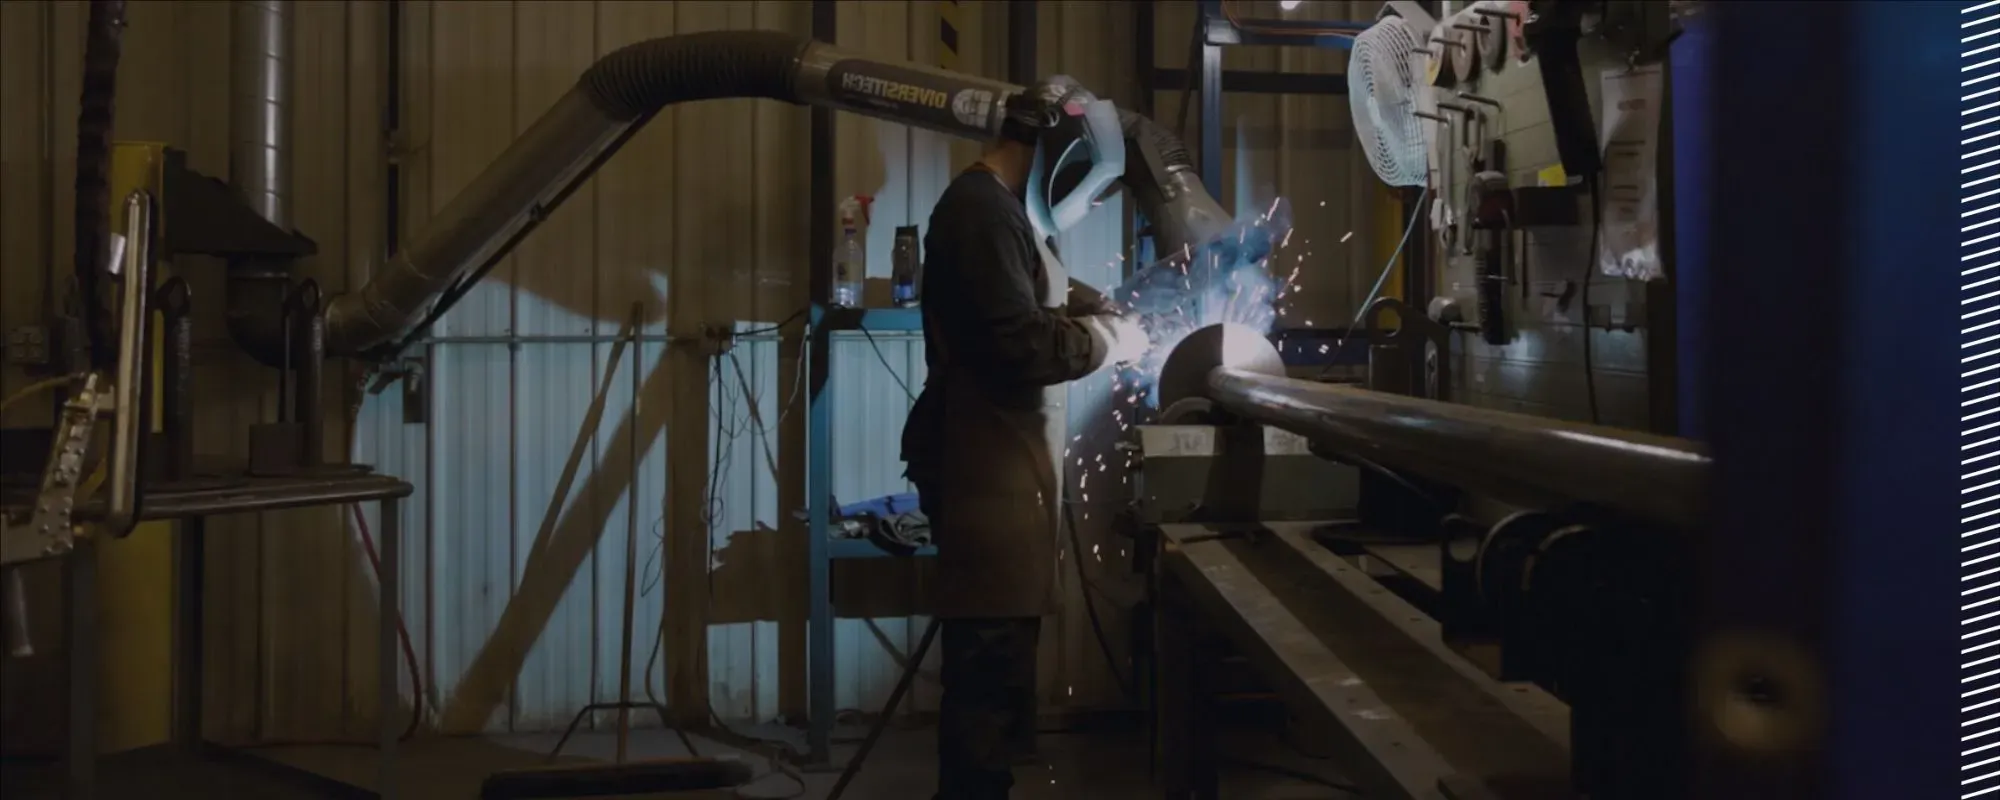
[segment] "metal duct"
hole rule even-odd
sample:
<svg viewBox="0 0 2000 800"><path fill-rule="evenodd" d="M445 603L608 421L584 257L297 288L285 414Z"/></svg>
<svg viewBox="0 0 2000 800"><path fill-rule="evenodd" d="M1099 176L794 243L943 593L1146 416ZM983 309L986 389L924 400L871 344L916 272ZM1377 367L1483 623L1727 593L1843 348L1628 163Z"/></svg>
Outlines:
<svg viewBox="0 0 2000 800"><path fill-rule="evenodd" d="M254 210L278 227L290 229L289 116L292 14L290 4L281 0L238 0L232 5L231 28L232 79L230 114L230 180Z"/></svg>
<svg viewBox="0 0 2000 800"><path fill-rule="evenodd" d="M969 138L991 138L998 135L1008 98L1022 91L1020 86L918 65L867 58L813 40L772 31L717 31L665 37L636 43L604 56L548 111L434 217L426 229L358 291L332 299L325 312L328 355L387 357L462 295L660 110L671 104L711 99L760 98L827 107ZM1158 163L1134 170L1129 162L1125 181L1151 220L1173 219L1155 226L1170 235L1198 234L1215 227L1211 218L1226 218L1193 173L1185 168L1185 148L1161 128L1127 122L1127 137L1137 136Z"/></svg>
<svg viewBox="0 0 2000 800"><path fill-rule="evenodd" d="M230 181L253 209L279 229L290 230L291 152L289 107L292 91L292 6L284 0L235 0L231 10ZM226 323L233 342L262 364L275 367L285 363L286 323L283 307L290 285L289 264L270 258L238 258L229 263L225 302Z"/></svg>

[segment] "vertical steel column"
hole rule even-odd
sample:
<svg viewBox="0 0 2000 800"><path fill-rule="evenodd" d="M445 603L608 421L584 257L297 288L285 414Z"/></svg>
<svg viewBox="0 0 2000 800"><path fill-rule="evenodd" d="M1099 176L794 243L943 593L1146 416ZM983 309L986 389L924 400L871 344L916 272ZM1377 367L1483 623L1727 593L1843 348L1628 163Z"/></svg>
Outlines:
<svg viewBox="0 0 2000 800"><path fill-rule="evenodd" d="M833 112L821 106L811 109L809 152L809 250L811 307L806 348L808 389L806 502L809 511L806 532L809 601L807 662L808 678L808 756L811 764L824 765L830 761L830 738L835 715L834 676L834 611L832 607L830 526L832 403L828 389L830 345L829 331L825 330L826 309L832 295L833 221L835 210L833 170L835 155ZM820 42L835 43L837 33L837 9L834 0L812 0L812 36Z"/></svg>
<svg viewBox="0 0 2000 800"><path fill-rule="evenodd" d="M68 731L65 760L66 800L92 800L96 788L98 667L99 663L97 601L97 549L90 537L80 537L74 550L63 560L65 602L64 619L66 654Z"/></svg>
<svg viewBox="0 0 2000 800"><path fill-rule="evenodd" d="M1973 743L1960 744L1959 694L1986 664L1960 672L1959 606L1980 600L1951 578L1963 540L1953 535L1960 513L1958 376L1959 280L1959 162L1960 90L1960 4L1874 1L1845 3L1707 3L1700 13L1714 15L1712 82L1705 184L1711 188L1702 219L1710 238L1702 323L1704 431L1717 465L1711 520L1697 544L1700 636L1696 649L1699 730L1718 732L1703 743L1690 797L1971 797L1959 781L1979 774L1950 767ZM1817 132L1770 148L1767 131L1779 128ZM1830 80L1843 90L1804 97L1797 86Z"/></svg>
<svg viewBox="0 0 2000 800"><path fill-rule="evenodd" d="M205 517L196 516L181 520L174 539L176 576L174 582L175 624L174 665L173 670L174 692L172 711L174 744L188 754L198 754L203 744L204 597Z"/></svg>
<svg viewBox="0 0 2000 800"><path fill-rule="evenodd" d="M396 748L401 729L397 713L399 696L396 662L399 622L400 549L401 545L400 502L392 497L379 502L380 532L378 547L378 617L376 674L378 697L378 798L390 800L395 796ZM420 697L412 697L413 704L423 702Z"/></svg>
<svg viewBox="0 0 2000 800"><path fill-rule="evenodd" d="M1213 192L1223 192L1222 163L1223 159L1222 126L1222 47L1210 41L1207 32L1211 20L1222 18L1219 0L1203 0L1200 4L1193 35L1200 41L1200 146L1199 166L1204 184Z"/></svg>
<svg viewBox="0 0 2000 800"><path fill-rule="evenodd" d="M1155 4L1151 2L1133 3L1135 39L1135 80L1137 85L1134 106L1136 111L1147 118L1154 118L1158 88L1155 79L1159 67L1155 50L1156 22ZM1153 259L1150 241L1145 234L1145 226L1149 223L1137 211L1136 204L1126 202L1125 207L1130 218L1130 246L1135 249L1132 257L1122 262L1121 281L1128 278L1143 265L1151 263Z"/></svg>
<svg viewBox="0 0 2000 800"><path fill-rule="evenodd" d="M1018 85L1031 87L1039 78L1038 49L1038 17L1037 0L1010 0L1008 5L1007 50L1008 55L1007 66L1008 81Z"/></svg>
<svg viewBox="0 0 2000 800"><path fill-rule="evenodd" d="M1703 297L1709 281L1706 212L1712 188L1708 168L1712 152L1711 95L1714 78L1714 16L1698 13L1683 22L1682 34L1671 46L1668 79L1671 158L1673 237L1670 242L1675 326L1674 354L1678 369L1676 436L1698 440L1706 438L1700 400L1701 354L1705 303Z"/></svg>

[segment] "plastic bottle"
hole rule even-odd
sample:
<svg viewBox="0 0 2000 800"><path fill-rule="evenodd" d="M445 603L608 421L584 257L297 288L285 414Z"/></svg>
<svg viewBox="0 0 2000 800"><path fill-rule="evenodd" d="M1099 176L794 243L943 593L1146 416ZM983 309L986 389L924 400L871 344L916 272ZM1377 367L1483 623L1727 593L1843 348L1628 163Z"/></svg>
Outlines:
<svg viewBox="0 0 2000 800"><path fill-rule="evenodd" d="M892 302L899 307L912 307L918 305L920 290L920 255L919 230L917 226L901 226L896 229L892 254Z"/></svg>
<svg viewBox="0 0 2000 800"><path fill-rule="evenodd" d="M835 307L856 308L861 306L866 270L866 229L868 221L868 209L873 197L857 194L846 199L839 206L841 234L836 243L833 258L832 294L831 303Z"/></svg>

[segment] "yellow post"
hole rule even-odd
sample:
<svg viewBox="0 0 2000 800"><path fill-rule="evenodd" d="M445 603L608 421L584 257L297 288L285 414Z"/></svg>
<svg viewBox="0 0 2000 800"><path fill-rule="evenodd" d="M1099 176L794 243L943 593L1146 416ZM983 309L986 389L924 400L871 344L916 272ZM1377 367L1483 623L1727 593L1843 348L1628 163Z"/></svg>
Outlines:
<svg viewBox="0 0 2000 800"><path fill-rule="evenodd" d="M936 0L936 6L939 18L939 67L956 72L960 69L960 60L961 36L964 29L961 22L960 5L956 0Z"/></svg>
<svg viewBox="0 0 2000 800"><path fill-rule="evenodd" d="M160 521L140 524L128 538L99 544L97 581L100 697L98 708L98 737L101 752L116 752L162 743L169 738L172 699L173 583L171 525ZM143 189L159 197L165 146L158 143L115 143L109 180L113 231L123 230L124 200L132 191ZM159 385L163 346L158 327L154 329L154 351L148 376L155 386L147 431L157 428L162 400ZM162 278L163 263L154 270L156 280Z"/></svg>
<svg viewBox="0 0 2000 800"><path fill-rule="evenodd" d="M1404 230L1403 203L1398 189L1377 183L1372 208L1374 224L1373 251L1373 264L1388 264L1395 255ZM1404 271L1403 261L1399 259L1391 268L1379 296L1403 299ZM1395 328L1399 323L1391 314L1382 321L1385 328Z"/></svg>

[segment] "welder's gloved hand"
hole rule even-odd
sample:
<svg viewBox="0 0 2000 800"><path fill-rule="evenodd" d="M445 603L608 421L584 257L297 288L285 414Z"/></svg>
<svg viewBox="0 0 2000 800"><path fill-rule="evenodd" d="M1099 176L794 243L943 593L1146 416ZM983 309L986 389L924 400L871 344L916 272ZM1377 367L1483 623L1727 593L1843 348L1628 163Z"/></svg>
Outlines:
<svg viewBox="0 0 2000 800"><path fill-rule="evenodd" d="M1147 355L1150 345L1148 334L1140 324L1137 318L1111 314L1100 314L1082 318L1080 321L1091 333L1095 350L1103 354L1098 365L1126 363L1140 361Z"/></svg>

